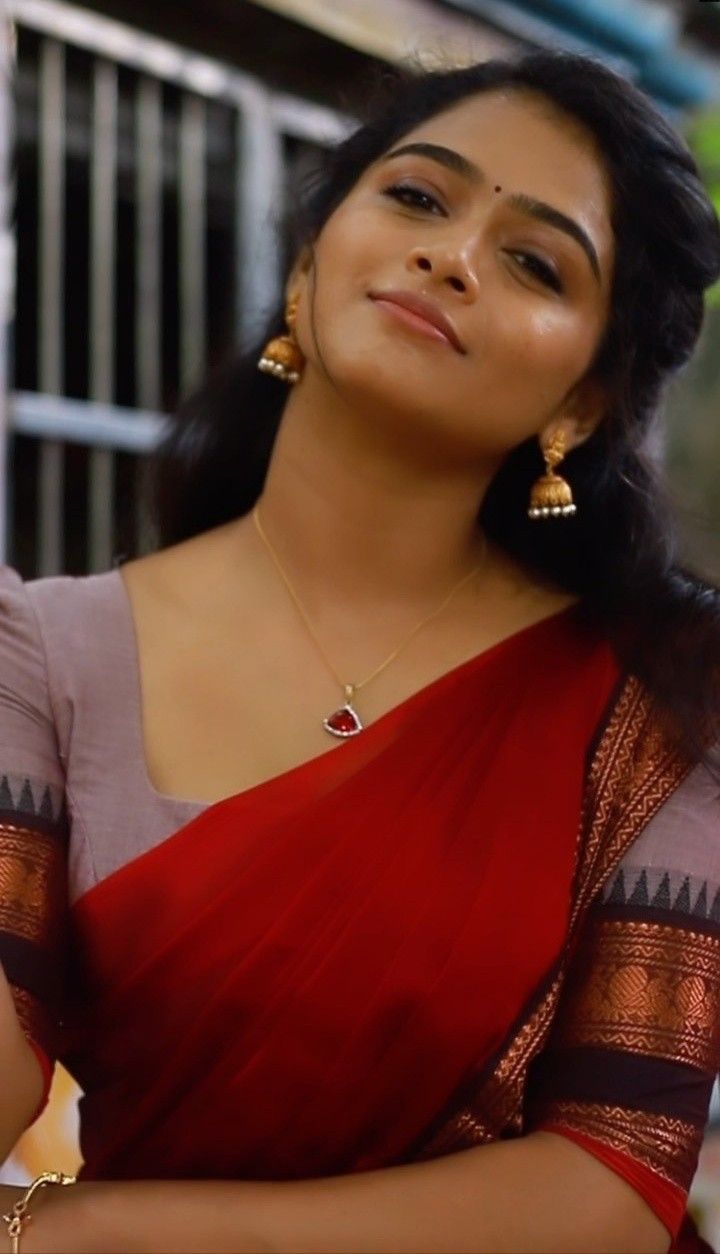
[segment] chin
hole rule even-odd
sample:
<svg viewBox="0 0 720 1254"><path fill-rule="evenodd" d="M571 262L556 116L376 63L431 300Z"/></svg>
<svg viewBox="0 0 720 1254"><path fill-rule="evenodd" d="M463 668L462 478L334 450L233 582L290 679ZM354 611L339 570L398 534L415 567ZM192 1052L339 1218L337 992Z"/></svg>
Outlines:
<svg viewBox="0 0 720 1254"><path fill-rule="evenodd" d="M443 408L439 400L437 407L428 408L427 388L424 392L418 386L417 376L408 380L403 387L403 378L398 370L393 371L388 364L384 367L376 365L366 370L356 368L337 380L349 402L371 415L395 414L399 417L405 415L417 425L430 423L436 427L443 423Z"/></svg>

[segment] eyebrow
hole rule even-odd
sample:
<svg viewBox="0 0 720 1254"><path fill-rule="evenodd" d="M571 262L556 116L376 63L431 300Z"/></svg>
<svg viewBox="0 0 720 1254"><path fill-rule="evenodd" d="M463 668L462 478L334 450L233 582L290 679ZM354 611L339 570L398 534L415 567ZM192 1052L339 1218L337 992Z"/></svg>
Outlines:
<svg viewBox="0 0 720 1254"><path fill-rule="evenodd" d="M563 231L577 242L585 253L597 282L601 282L600 267L595 246L585 230L573 219L545 202L522 193L510 193L505 202L522 213ZM384 157L382 161L388 161L407 154L413 154L428 157L463 177L475 186L482 185L487 181L484 172L470 160L454 150L441 145L427 142L414 142L393 150Z"/></svg>

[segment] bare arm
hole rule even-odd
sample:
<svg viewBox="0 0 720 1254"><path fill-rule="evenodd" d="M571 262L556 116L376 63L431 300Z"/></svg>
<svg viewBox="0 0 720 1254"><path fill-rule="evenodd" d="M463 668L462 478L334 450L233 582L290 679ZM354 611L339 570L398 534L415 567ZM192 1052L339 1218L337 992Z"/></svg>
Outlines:
<svg viewBox="0 0 720 1254"><path fill-rule="evenodd" d="M1 964L0 966L0 1163L4 1162L39 1105L43 1089L43 1078L40 1066L34 1052L28 1044L17 1015L9 985Z"/></svg>
<svg viewBox="0 0 720 1254"><path fill-rule="evenodd" d="M496 1143L423 1163L321 1179L288 1182L172 1181L92 1182L53 1192L39 1202L33 1224L23 1239L24 1254L51 1254L72 1248L77 1254L142 1251L146 1254L250 1254L354 1254L432 1254L550 1252L554 1254L589 1252L662 1254L670 1248L670 1235L639 1195L610 1169L567 1139L545 1131L514 1140Z"/></svg>

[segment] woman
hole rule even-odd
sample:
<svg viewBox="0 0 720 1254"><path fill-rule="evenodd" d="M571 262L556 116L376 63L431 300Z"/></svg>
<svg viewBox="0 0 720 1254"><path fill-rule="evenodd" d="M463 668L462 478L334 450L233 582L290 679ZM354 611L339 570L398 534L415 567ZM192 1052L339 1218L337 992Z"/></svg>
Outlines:
<svg viewBox="0 0 720 1254"><path fill-rule="evenodd" d="M22 1239L22 1250L524 1251L701 1249L685 1210L720 1054L719 593L677 562L668 506L644 449L667 382L689 359L702 323L703 291L720 273L719 224L686 146L641 93L593 59L543 52L412 79L336 152L309 197L284 306L253 353L186 407L158 462L157 497L164 548L104 575L23 582L5 569L2 734L6 857L15 891L4 922L5 1016L16 1085L4 1095L9 1144L42 1099L39 1061L61 1057L81 1087L82 1177L73 1188L47 1188ZM69 916L63 923L62 849L68 842Z"/></svg>

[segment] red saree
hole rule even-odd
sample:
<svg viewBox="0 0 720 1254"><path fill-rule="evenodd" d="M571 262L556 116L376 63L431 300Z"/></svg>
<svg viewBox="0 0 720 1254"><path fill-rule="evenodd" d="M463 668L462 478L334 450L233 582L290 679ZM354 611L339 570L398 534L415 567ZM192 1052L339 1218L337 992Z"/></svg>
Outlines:
<svg viewBox="0 0 720 1254"><path fill-rule="evenodd" d="M689 769L649 737L642 695L632 681L622 684L608 644L582 629L572 609L527 628L434 681L351 740L269 781L213 805L192 822L96 885L73 906L72 1002L66 1006L60 1055L84 1091L81 1107L82 1178L310 1178L409 1162L523 1131L528 1071L547 1040L570 959L590 903L642 825ZM662 1163L654 1170L598 1137L589 1147L639 1188L677 1233L684 1208L684 1190Z"/></svg>

